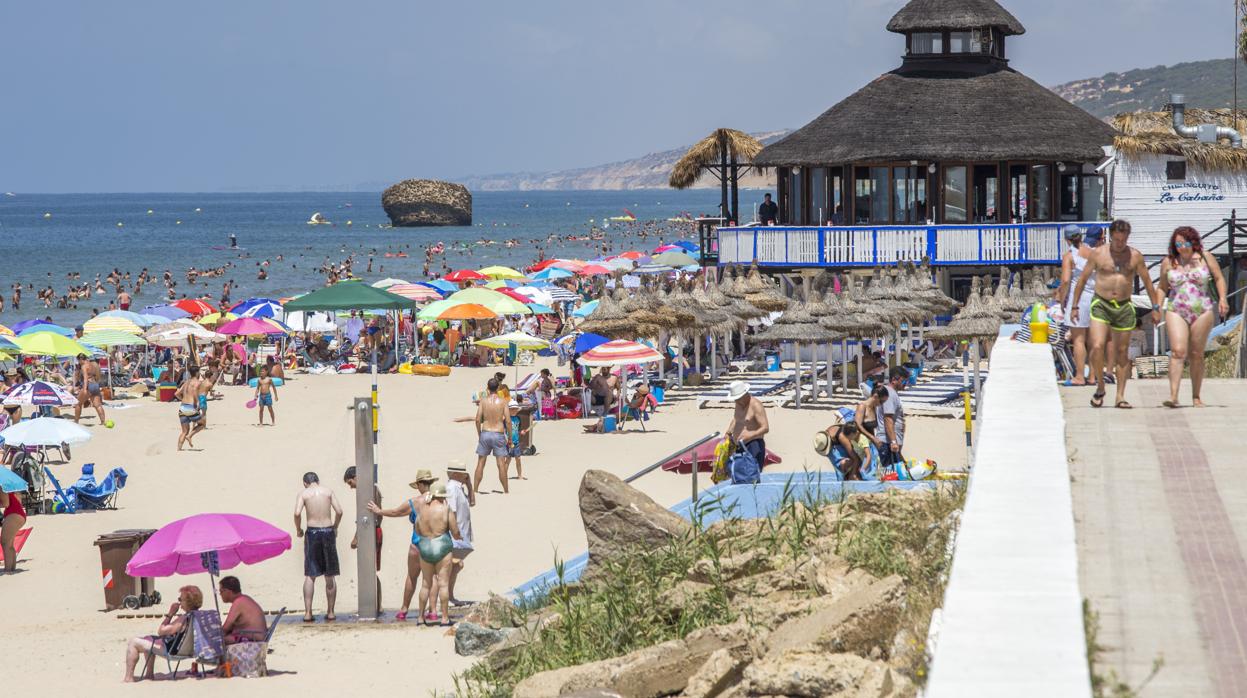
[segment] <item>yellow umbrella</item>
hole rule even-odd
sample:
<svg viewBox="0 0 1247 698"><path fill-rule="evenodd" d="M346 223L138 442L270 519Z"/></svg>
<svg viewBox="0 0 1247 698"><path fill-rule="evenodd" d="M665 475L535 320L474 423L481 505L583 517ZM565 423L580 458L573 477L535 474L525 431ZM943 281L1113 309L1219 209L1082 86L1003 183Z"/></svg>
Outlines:
<svg viewBox="0 0 1247 698"><path fill-rule="evenodd" d="M522 279L526 278L524 274L512 268L501 266L490 266L485 268L477 270L479 274L495 279Z"/></svg>
<svg viewBox="0 0 1247 698"><path fill-rule="evenodd" d="M0 324L0 335L14 336L16 333L6 326Z"/></svg>
<svg viewBox="0 0 1247 698"><path fill-rule="evenodd" d="M143 330L141 327L130 320L123 317L113 316L97 316L84 323L83 328L85 332L90 333L106 331L116 331L136 335L142 334Z"/></svg>
<svg viewBox="0 0 1247 698"><path fill-rule="evenodd" d="M514 345L517 349L530 350L538 350L550 347L550 342L542 338L533 336L522 332L512 332L476 341L475 344L493 348L504 349Z"/></svg>
<svg viewBox="0 0 1247 698"><path fill-rule="evenodd" d="M237 318L235 314L228 312L217 312L202 317L198 319L199 324L206 326L214 326L231 321Z"/></svg>
<svg viewBox="0 0 1247 698"><path fill-rule="evenodd" d="M16 337L12 341L20 347L22 354L51 356L56 357L73 357L81 354L90 355L94 352L74 340L56 333L43 331L45 332L35 332Z"/></svg>

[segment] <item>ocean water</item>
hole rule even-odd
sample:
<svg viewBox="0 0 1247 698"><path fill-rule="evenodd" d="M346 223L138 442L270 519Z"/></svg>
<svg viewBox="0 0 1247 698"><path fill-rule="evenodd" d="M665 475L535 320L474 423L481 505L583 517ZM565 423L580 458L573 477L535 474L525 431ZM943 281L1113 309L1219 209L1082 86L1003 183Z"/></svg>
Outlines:
<svg viewBox="0 0 1247 698"><path fill-rule="evenodd" d="M177 294L219 296L225 278L235 281L234 301L256 296L281 297L322 287L325 277L315 269L327 260L336 264L354 252L356 273L370 280L393 276L415 282L423 278L424 247L442 240L447 244L446 262L454 269L493 265L524 266L537 257L535 238L545 247L546 256L590 257L599 255L601 243L575 242L544 243L547 236L587 235L593 225L629 209L642 221L716 211L718 190L649 191L475 192L473 227L381 228L389 221L380 205L380 193L94 194L0 196L0 289L6 298L0 324L49 315L60 324L71 326L89 317L92 308L105 309L113 296L112 288L73 309L45 308L28 284L38 289L51 285L59 297L70 283L84 283L115 268L136 274L145 267L158 276L170 269L178 283ZM625 236L629 226L612 222L605 232L615 251L653 248L658 241ZM233 263L222 278L210 278L188 287L184 271L217 267ZM134 309L164 301L164 286L156 282L134 299ZM13 283L23 284L21 311L13 311L11 301ZM309 226L305 222L317 211L336 225ZM269 259L269 279L257 281L258 264ZM225 250L230 232L237 236L242 252ZM372 273L365 273L368 253L375 250ZM385 258L384 253L408 252L408 258ZM81 281L69 282L67 272L81 273ZM501 242L513 239L521 243L509 248ZM742 192L742 208L753 193Z"/></svg>

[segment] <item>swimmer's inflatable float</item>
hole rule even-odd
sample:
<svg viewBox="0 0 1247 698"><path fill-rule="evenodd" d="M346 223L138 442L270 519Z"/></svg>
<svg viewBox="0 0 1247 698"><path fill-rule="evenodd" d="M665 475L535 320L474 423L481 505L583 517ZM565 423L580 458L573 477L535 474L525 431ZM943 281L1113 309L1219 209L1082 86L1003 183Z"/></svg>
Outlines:
<svg viewBox="0 0 1247 698"><path fill-rule="evenodd" d="M272 379L275 386L279 387L284 384L284 379L276 377ZM255 388L258 383L258 378L251 378L248 382L249 387Z"/></svg>

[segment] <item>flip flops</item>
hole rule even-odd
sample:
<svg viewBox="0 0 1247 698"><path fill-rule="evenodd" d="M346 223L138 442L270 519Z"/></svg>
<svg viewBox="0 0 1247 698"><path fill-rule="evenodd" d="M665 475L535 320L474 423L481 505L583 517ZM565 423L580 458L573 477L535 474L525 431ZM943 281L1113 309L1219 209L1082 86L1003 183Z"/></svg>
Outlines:
<svg viewBox="0 0 1247 698"><path fill-rule="evenodd" d="M1090 401L1091 407L1096 408L1100 408L1103 406L1103 402L1106 395L1105 391L1097 391L1092 397Z"/></svg>
<svg viewBox="0 0 1247 698"><path fill-rule="evenodd" d="M1129 402L1125 400L1121 400L1115 404L1115 408L1120 409L1133 409L1133 406Z"/></svg>

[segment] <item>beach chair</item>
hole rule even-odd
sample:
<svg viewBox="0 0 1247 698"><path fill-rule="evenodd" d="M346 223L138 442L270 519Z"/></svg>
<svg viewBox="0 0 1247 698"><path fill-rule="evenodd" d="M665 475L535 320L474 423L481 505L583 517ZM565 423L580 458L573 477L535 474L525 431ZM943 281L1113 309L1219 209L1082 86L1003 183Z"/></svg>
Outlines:
<svg viewBox="0 0 1247 698"><path fill-rule="evenodd" d="M247 634L254 635L251 641L269 643L271 640L280 621L288 611L287 607L282 607L276 614L266 630L261 633L261 631L240 631L235 634Z"/></svg>
<svg viewBox="0 0 1247 698"><path fill-rule="evenodd" d="M194 616L198 611L188 612L187 622L168 653L157 656L154 646L146 653L144 666L139 676L146 676L153 663L157 657L163 657L166 661L167 668L171 679L176 679L176 674L182 662L195 659L194 650Z"/></svg>
<svg viewBox="0 0 1247 698"><path fill-rule="evenodd" d="M223 639L222 622L219 614L214 610L208 611L200 610L193 613L194 631L194 658L200 668L207 666L224 667L228 677L228 670Z"/></svg>
<svg viewBox="0 0 1247 698"><path fill-rule="evenodd" d="M47 481L51 483L54 491L53 504L53 510L55 511L57 506L61 507L65 513L76 513L77 509L77 503L76 498L69 495L61 486L59 482L50 469L44 466L43 471Z"/></svg>

